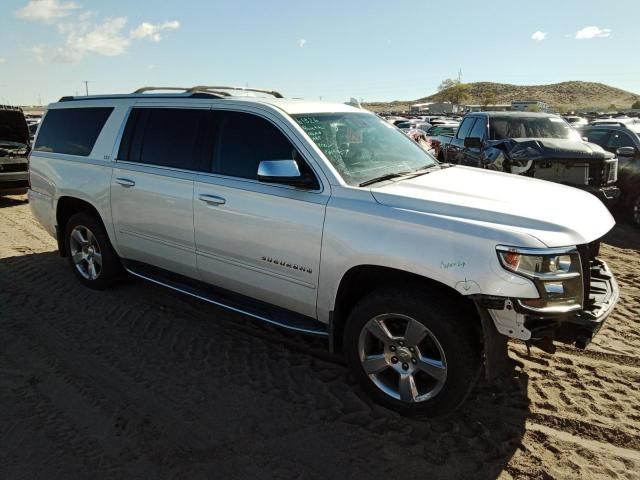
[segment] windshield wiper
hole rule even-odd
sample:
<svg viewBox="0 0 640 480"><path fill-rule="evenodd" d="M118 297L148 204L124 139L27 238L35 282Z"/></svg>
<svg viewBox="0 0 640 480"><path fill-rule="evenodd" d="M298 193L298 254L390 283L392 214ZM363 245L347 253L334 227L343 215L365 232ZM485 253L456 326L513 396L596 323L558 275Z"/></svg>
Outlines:
<svg viewBox="0 0 640 480"><path fill-rule="evenodd" d="M427 165L408 171L392 173L387 174L379 176L363 182L358 185L361 187L366 186L383 181L392 179L397 178L409 176L419 176L428 173L435 168L439 168L439 165L435 164L436 165Z"/></svg>
<svg viewBox="0 0 640 480"><path fill-rule="evenodd" d="M391 173L370 179L359 184L360 187L366 186L383 181L392 179L405 176L414 172L405 172Z"/></svg>

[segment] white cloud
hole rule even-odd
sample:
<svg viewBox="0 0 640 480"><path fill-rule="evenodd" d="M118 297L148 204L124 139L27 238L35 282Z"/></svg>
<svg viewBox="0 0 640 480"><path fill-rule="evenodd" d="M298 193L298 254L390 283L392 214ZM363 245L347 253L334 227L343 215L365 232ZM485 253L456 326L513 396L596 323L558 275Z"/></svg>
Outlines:
<svg viewBox="0 0 640 480"><path fill-rule="evenodd" d="M91 10L80 9L79 5L69 0L30 0L28 4L16 12L16 16L28 20L54 24L63 41L63 45L56 48L46 49L56 53L52 61L59 63L78 63L87 56L92 54L112 57L126 54L132 42L142 39L148 39L158 43L163 37L163 32L180 28L180 22L176 20L156 24L148 22L143 22L127 33L126 28L128 21L125 16L101 19ZM39 63L44 63L45 49L41 46L35 46L26 50Z"/></svg>
<svg viewBox="0 0 640 480"><path fill-rule="evenodd" d="M73 11L79 7L75 2L61 2L57 0L31 0L26 6L16 11L16 16L21 19L46 23L51 23L58 19L71 15Z"/></svg>
<svg viewBox="0 0 640 480"><path fill-rule="evenodd" d="M577 39L583 39L604 38L609 36L612 30L607 28L602 29L596 26L587 26L576 32L575 37Z"/></svg>
<svg viewBox="0 0 640 480"><path fill-rule="evenodd" d="M33 61L39 64L43 64L45 63L44 59L45 49L42 45L35 45L30 47L25 49L25 50L31 57Z"/></svg>
<svg viewBox="0 0 640 480"><path fill-rule="evenodd" d="M138 27L131 31L130 36L133 39L137 39L148 38L158 43L162 38L160 32L167 30L175 30L180 28L180 21L168 21L161 24L154 24L146 22L141 23Z"/></svg>
<svg viewBox="0 0 640 480"><path fill-rule="evenodd" d="M127 21L126 17L107 18L100 24L91 24L87 22L59 25L59 31L66 35L65 45L59 48L53 61L57 63L78 63L88 54L97 54L105 56L117 56L125 54L130 44L130 39L122 33Z"/></svg>
<svg viewBox="0 0 640 480"><path fill-rule="evenodd" d="M536 31L531 35L531 39L532 39L535 41L542 41L546 39L547 33L545 32L540 31Z"/></svg>
<svg viewBox="0 0 640 480"><path fill-rule="evenodd" d="M6 59L1 57L0 58L0 64L2 64L6 63Z"/></svg>
<svg viewBox="0 0 640 480"><path fill-rule="evenodd" d="M299 46L300 48L304 48L307 42L307 40L305 39L300 39L299 42Z"/></svg>

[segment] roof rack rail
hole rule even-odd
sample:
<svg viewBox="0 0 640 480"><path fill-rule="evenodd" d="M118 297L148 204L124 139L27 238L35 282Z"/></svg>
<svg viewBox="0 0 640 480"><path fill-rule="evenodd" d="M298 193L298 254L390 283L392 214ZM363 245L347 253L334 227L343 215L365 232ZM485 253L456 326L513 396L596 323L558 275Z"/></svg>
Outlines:
<svg viewBox="0 0 640 480"><path fill-rule="evenodd" d="M224 93L220 90L233 90L250 92L263 93L271 95L276 98L285 98L280 92L273 90L261 89L245 87L231 86L211 86L199 85L191 88L187 90L188 93L203 92Z"/></svg>
<svg viewBox="0 0 640 480"><path fill-rule="evenodd" d="M135 94L141 94L150 91L162 90L173 91L182 91L186 93L189 91L189 87L155 87L150 86L146 87L143 87L138 89L133 92Z"/></svg>

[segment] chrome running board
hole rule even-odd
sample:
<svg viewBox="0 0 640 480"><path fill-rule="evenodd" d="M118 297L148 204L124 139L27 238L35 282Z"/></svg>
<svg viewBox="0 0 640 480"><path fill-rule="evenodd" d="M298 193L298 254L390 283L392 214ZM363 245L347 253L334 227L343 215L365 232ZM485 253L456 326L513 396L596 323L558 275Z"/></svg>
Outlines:
<svg viewBox="0 0 640 480"><path fill-rule="evenodd" d="M310 335L328 336L328 331L326 325L312 318L284 309L218 288L162 269L137 262L129 261L123 261L124 268L130 274L136 277L187 295L217 306L288 330Z"/></svg>

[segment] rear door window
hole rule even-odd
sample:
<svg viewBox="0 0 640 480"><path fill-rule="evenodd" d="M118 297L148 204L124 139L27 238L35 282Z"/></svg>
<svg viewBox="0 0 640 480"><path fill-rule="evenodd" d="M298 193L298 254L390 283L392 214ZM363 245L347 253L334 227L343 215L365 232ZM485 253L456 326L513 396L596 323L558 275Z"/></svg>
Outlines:
<svg viewBox="0 0 640 480"><path fill-rule="evenodd" d="M206 153L211 138L208 127L212 117L208 109L159 108L134 108L130 114L120 146L118 155L118 159L150 165L160 166L190 170L204 170L206 166Z"/></svg>
<svg viewBox="0 0 640 480"><path fill-rule="evenodd" d="M90 108L76 108L54 109L48 111L41 125L34 148L35 151L58 153L71 155L86 156L90 154L99 135L113 109L112 107L94 107Z"/></svg>

